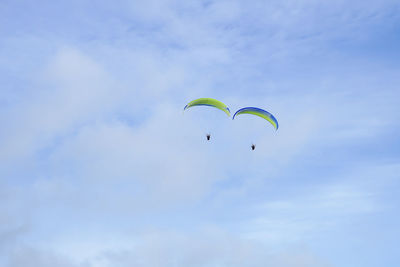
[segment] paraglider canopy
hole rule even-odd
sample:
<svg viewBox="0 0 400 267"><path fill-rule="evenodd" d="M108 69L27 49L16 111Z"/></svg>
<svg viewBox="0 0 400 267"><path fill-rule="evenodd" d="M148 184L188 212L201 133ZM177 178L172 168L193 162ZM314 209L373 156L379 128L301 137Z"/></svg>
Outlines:
<svg viewBox="0 0 400 267"><path fill-rule="evenodd" d="M184 108L184 110L196 106L208 106L216 108L224 112L229 116L230 116L230 111L228 107L223 103L215 99L209 98L199 98L188 103Z"/></svg>
<svg viewBox="0 0 400 267"><path fill-rule="evenodd" d="M259 108L253 107L244 107L246 108L239 109L234 115L232 119L235 119L236 116L243 114L249 114L258 116L266 120L272 124L277 131L278 127L279 127L277 119L270 113L267 111Z"/></svg>

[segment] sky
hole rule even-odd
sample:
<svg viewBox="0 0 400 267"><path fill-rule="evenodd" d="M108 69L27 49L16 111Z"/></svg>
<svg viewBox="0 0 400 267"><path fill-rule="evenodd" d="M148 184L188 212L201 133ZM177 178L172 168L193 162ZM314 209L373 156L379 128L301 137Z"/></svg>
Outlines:
<svg viewBox="0 0 400 267"><path fill-rule="evenodd" d="M313 0L214 0L182 1L177 0L117 1L55 1L1 0L0 5L0 266L121 267L129 266L258 267L349 267L398 266L400 262L399 230L400 178L400 2L396 0L317 1ZM226 103L233 112L245 106L256 106L270 111L280 121L278 130L259 118L245 114L231 121L223 112L206 107L193 108L183 113L183 107L190 101L200 97L211 97ZM211 140L206 142L205 133L211 133ZM249 149L252 142L257 144L256 150Z"/></svg>

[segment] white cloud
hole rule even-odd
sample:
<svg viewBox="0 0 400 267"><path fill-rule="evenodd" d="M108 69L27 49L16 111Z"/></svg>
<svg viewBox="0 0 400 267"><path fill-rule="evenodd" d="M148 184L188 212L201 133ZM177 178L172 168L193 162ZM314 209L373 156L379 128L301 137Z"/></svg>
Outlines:
<svg viewBox="0 0 400 267"><path fill-rule="evenodd" d="M23 246L18 247L8 255L8 262L3 266L8 267L21 267L29 265L39 266L44 267L58 266L63 267L87 267L91 265L85 264L79 264L75 263L67 257L50 251L41 251L34 248Z"/></svg>
<svg viewBox="0 0 400 267"><path fill-rule="evenodd" d="M272 266L296 267L305 266L331 266L316 256L306 249L301 247L293 247L278 251L272 251L261 243L241 238L218 228L213 227L206 229L200 229L196 234L192 233L182 232L151 231L135 236L131 236L131 240L135 240L128 246L111 249L105 249L92 258L85 261L97 266L141 266L215 266Z"/></svg>

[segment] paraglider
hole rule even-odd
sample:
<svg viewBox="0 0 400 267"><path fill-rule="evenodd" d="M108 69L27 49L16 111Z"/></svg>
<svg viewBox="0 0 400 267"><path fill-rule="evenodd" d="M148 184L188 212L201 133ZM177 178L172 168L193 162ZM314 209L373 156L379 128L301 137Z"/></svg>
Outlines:
<svg viewBox="0 0 400 267"><path fill-rule="evenodd" d="M184 107L184 111L192 107L199 106L206 106L213 107L222 111L228 115L230 118L230 111L228 107L223 103L215 99L209 98L198 98L200 99L196 99L190 102ZM207 141L211 140L210 139L211 135L209 132L206 136Z"/></svg>
<svg viewBox="0 0 400 267"><path fill-rule="evenodd" d="M236 116L243 114L249 114L253 115L258 116L268 121L275 129L276 131L279 127L279 125L277 120L272 114L265 110L259 108L253 107L244 107L246 108L242 108L235 112L235 113L232 119L235 119ZM255 144L252 144L251 147L252 150L255 150Z"/></svg>

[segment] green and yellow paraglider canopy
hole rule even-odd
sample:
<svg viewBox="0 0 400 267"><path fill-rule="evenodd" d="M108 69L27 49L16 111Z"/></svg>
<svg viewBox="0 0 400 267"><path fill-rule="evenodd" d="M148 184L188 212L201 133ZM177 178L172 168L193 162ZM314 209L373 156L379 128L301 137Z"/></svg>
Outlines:
<svg viewBox="0 0 400 267"><path fill-rule="evenodd" d="M190 102L184 107L184 111L189 108L196 106L208 106L213 107L219 109L224 112L229 116L230 116L230 111L228 107L223 103L215 99L209 98L198 98L200 99L196 99Z"/></svg>
<svg viewBox="0 0 400 267"><path fill-rule="evenodd" d="M233 119L237 116L243 114L249 114L258 116L266 120L272 124L277 131L278 127L279 127L277 119L270 113L267 111L259 108L253 107L244 107L246 108L239 109L234 115L232 119Z"/></svg>

